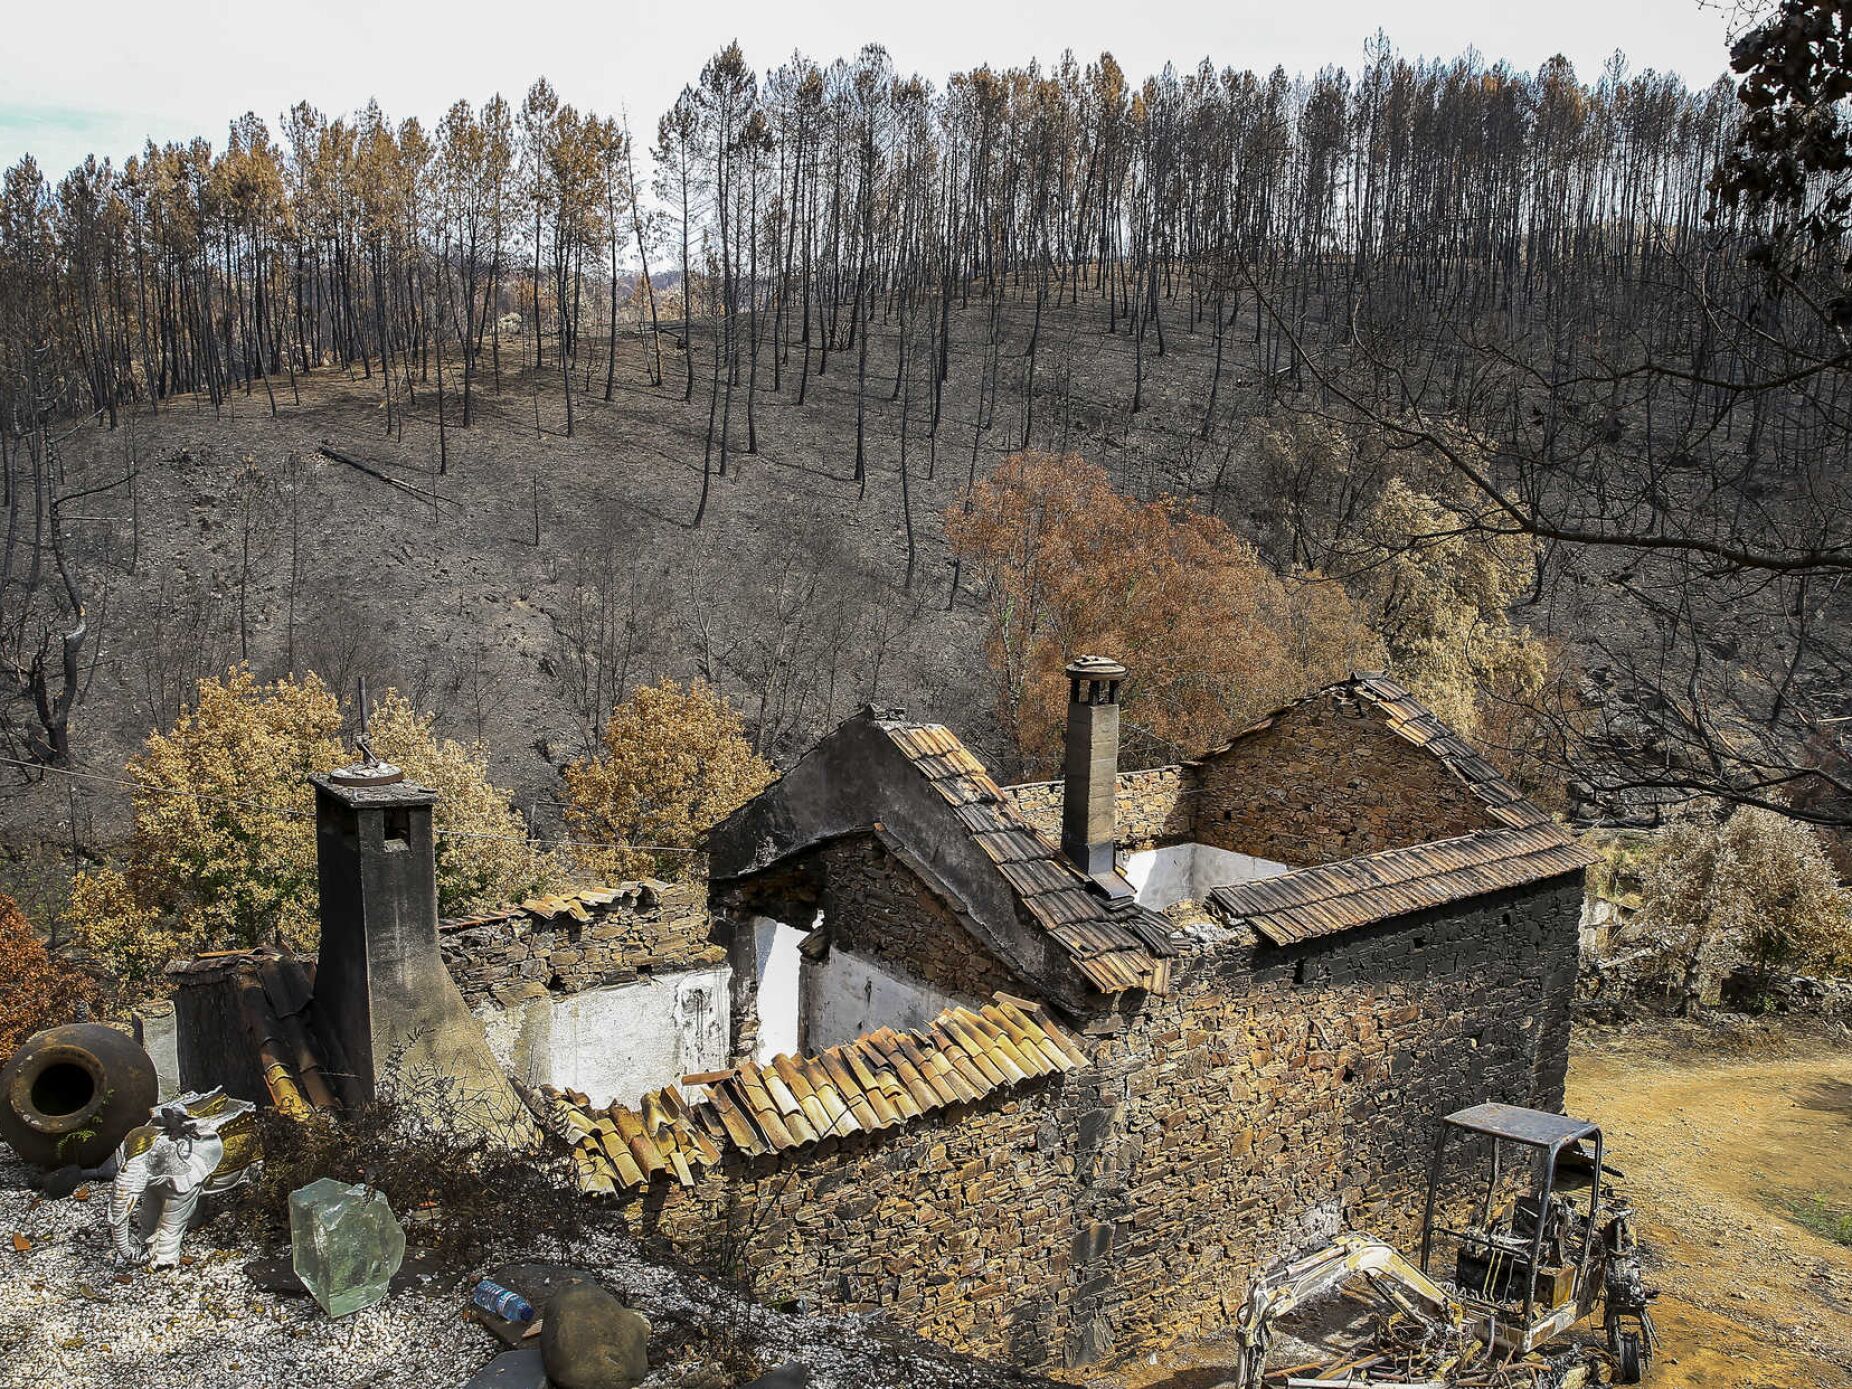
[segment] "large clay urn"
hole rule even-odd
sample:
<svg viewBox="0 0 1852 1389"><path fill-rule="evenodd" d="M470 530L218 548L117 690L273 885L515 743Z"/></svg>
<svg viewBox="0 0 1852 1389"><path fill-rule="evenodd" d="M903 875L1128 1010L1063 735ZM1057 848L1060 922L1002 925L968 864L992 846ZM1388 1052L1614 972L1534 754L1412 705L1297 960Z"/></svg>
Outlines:
<svg viewBox="0 0 1852 1389"><path fill-rule="evenodd" d="M157 1099L157 1073L147 1053L125 1034L102 1025L84 1023L52 1028L29 1037L0 1072L0 1134L25 1161L45 1169L74 1164L88 1168L104 1163L131 1128L145 1122Z"/></svg>

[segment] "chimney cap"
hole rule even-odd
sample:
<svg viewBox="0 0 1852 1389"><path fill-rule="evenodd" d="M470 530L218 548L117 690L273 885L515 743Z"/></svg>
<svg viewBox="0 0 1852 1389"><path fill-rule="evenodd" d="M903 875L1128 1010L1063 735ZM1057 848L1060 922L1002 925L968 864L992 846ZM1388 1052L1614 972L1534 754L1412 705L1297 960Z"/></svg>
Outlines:
<svg viewBox="0 0 1852 1389"><path fill-rule="evenodd" d="M369 760L335 769L328 773L328 779L335 784L344 787L376 787L397 784L405 778L402 769L391 763L377 760Z"/></svg>
<svg viewBox="0 0 1852 1389"><path fill-rule="evenodd" d="M1065 673L1069 679L1122 680L1127 674L1125 666L1113 658L1096 655L1079 655L1066 665Z"/></svg>
<svg viewBox="0 0 1852 1389"><path fill-rule="evenodd" d="M308 780L322 792L356 809L408 806L433 806L439 799L436 791L404 776L402 770L398 779L390 782L375 780L358 784L344 780L334 773L311 773Z"/></svg>

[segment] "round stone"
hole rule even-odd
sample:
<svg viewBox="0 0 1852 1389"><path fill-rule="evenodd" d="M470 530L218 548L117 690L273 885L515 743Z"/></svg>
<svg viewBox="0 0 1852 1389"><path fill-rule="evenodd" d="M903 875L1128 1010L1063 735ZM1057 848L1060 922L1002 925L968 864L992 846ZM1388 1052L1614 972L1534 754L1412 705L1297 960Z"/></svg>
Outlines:
<svg viewBox="0 0 1852 1389"><path fill-rule="evenodd" d="M545 1305L540 1340L548 1380L559 1389L632 1389L649 1376L648 1346L650 1322L597 1285L577 1284L560 1289Z"/></svg>

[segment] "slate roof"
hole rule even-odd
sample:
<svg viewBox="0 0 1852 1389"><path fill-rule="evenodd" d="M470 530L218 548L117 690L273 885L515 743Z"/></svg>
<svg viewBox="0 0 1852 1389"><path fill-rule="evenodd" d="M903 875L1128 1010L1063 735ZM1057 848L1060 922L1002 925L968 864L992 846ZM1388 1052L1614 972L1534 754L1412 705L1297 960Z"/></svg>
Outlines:
<svg viewBox="0 0 1852 1389"><path fill-rule="evenodd" d="M252 1045L267 1090L275 1108L292 1117L300 1117L313 1109L339 1109L339 1100L328 1079L321 1052L305 1016L313 993L314 965L276 947L266 945L250 950L211 952L169 963L164 972L180 988L220 986L231 990L230 1000L241 1028Z"/></svg>
<svg viewBox="0 0 1852 1389"><path fill-rule="evenodd" d="M897 717L881 717L875 723L950 806L968 835L997 869L1029 915L1061 945L1090 983L1106 994L1141 989L1163 994L1169 983L1169 960L1176 953L1167 919L1135 903L1128 886L1124 898L1107 898L1054 844L1021 815L977 759L943 725L912 723Z"/></svg>
<svg viewBox="0 0 1852 1389"><path fill-rule="evenodd" d="M1208 895L1212 906L1227 919L1244 921L1276 945L1291 945L1412 912L1572 872L1593 862L1596 857L1548 820L1518 828L1494 830L1374 853L1237 885L1214 888Z"/></svg>
<svg viewBox="0 0 1852 1389"><path fill-rule="evenodd" d="M851 1133L883 1131L929 1113L1087 1064L1085 1052L1037 1003L998 992L990 1005L946 1008L926 1029L904 1033L884 1028L810 1057L775 1056L767 1066L750 1065L683 1078L685 1085L698 1085L705 1097L691 1104L670 1086L644 1096L635 1110L618 1104L596 1109L583 1094L542 1087L541 1112L550 1131L572 1145L580 1189L590 1195L642 1189L660 1175L693 1186L697 1169L715 1166L729 1148L749 1157L778 1154Z"/></svg>
<svg viewBox="0 0 1852 1389"><path fill-rule="evenodd" d="M1485 759L1396 680L1377 672L1359 672L1342 682L1321 689L1266 716L1204 755L1204 761L1228 750L1237 740L1270 727L1280 716L1311 701L1343 691L1376 708L1391 730L1412 744L1428 752L1454 773L1483 804L1495 823L1514 828L1551 823L1548 814L1527 799Z"/></svg>

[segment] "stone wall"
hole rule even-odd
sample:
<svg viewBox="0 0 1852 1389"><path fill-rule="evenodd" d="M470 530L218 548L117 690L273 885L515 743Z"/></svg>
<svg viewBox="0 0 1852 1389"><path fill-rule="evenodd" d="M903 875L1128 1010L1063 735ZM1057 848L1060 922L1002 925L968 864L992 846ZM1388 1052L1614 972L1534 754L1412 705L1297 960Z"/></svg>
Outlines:
<svg viewBox="0 0 1852 1389"><path fill-rule="evenodd" d="M799 1299L833 1311L881 1312L898 1324L948 1346L1025 1365L1060 1364L1064 1357L1067 1288L1073 1259L1073 1161L1064 1137L1075 1121L1073 1095L1051 1078L977 1104L932 1112L892 1130L825 1141L781 1159L741 1157L735 1149L691 1189L660 1181L622 1206L634 1233L694 1262L747 1280L757 1300Z"/></svg>
<svg viewBox="0 0 1852 1389"><path fill-rule="evenodd" d="M545 920L526 910L439 925L443 962L473 1012L488 1002L505 1008L550 994L569 994L670 972L712 968L727 961L726 949L710 941L705 884L645 880L616 888L617 900L588 912L588 922L564 913Z"/></svg>
<svg viewBox="0 0 1852 1389"><path fill-rule="evenodd" d="M1193 811L1194 767L1167 766L1117 774L1115 796L1116 838L1120 847L1139 849L1193 839ZM1003 791L1019 814L1056 843L1060 841L1064 783L1059 780L1007 786Z"/></svg>
<svg viewBox="0 0 1852 1389"><path fill-rule="evenodd" d="M1229 748L1195 763L1119 774L1115 804L1119 848L1134 851L1190 841L1300 867L1497 827L1482 803L1440 760L1396 734L1369 705L1335 690L1280 712L1267 727L1241 736ZM1059 841L1064 785L1060 780L1007 787L1004 792L1018 812L1041 832Z"/></svg>
<svg viewBox="0 0 1852 1389"><path fill-rule="evenodd" d="M975 941L950 909L872 835L843 839L818 851L824 886L821 897L823 920L832 948L838 947L883 963L956 998L984 1000L999 990L1022 994L1025 984Z"/></svg>
<svg viewBox="0 0 1852 1389"><path fill-rule="evenodd" d="M1176 963L1174 991L1130 1019L1077 1019L1092 1037L1090 1066L879 1133L827 1141L777 1160L728 1157L690 1189L661 1184L625 1203L637 1234L750 1278L761 1299L802 1298L828 1308L884 1311L900 1324L963 1350L1040 1367L1120 1360L1228 1322L1254 1274L1270 1260L1317 1246L1347 1224L1409 1245L1437 1119L1449 1110L1489 1098L1553 1109L1563 1097L1581 874L1285 949L1239 939L1194 948Z"/></svg>
<svg viewBox="0 0 1852 1389"><path fill-rule="evenodd" d="M1193 838L1218 847L1302 867L1498 827L1480 801L1440 760L1396 734L1369 706L1338 693L1313 698L1278 714L1269 726L1240 737L1225 751L1205 759L1195 771Z"/></svg>
<svg viewBox="0 0 1852 1389"><path fill-rule="evenodd" d="M1349 1226L1413 1250L1437 1120L1457 1108L1489 1099L1560 1110L1566 1073L1582 875L1577 874L1290 948L1220 946L1178 963L1176 997L1156 1002L1124 1037L1101 1044L1095 1065L1104 1103L1094 1120L1098 1142L1076 1155L1081 1170L1093 1172L1086 1220L1100 1254L1077 1271L1077 1321L1111 1359L1226 1323L1258 1267L1316 1245Z"/></svg>

